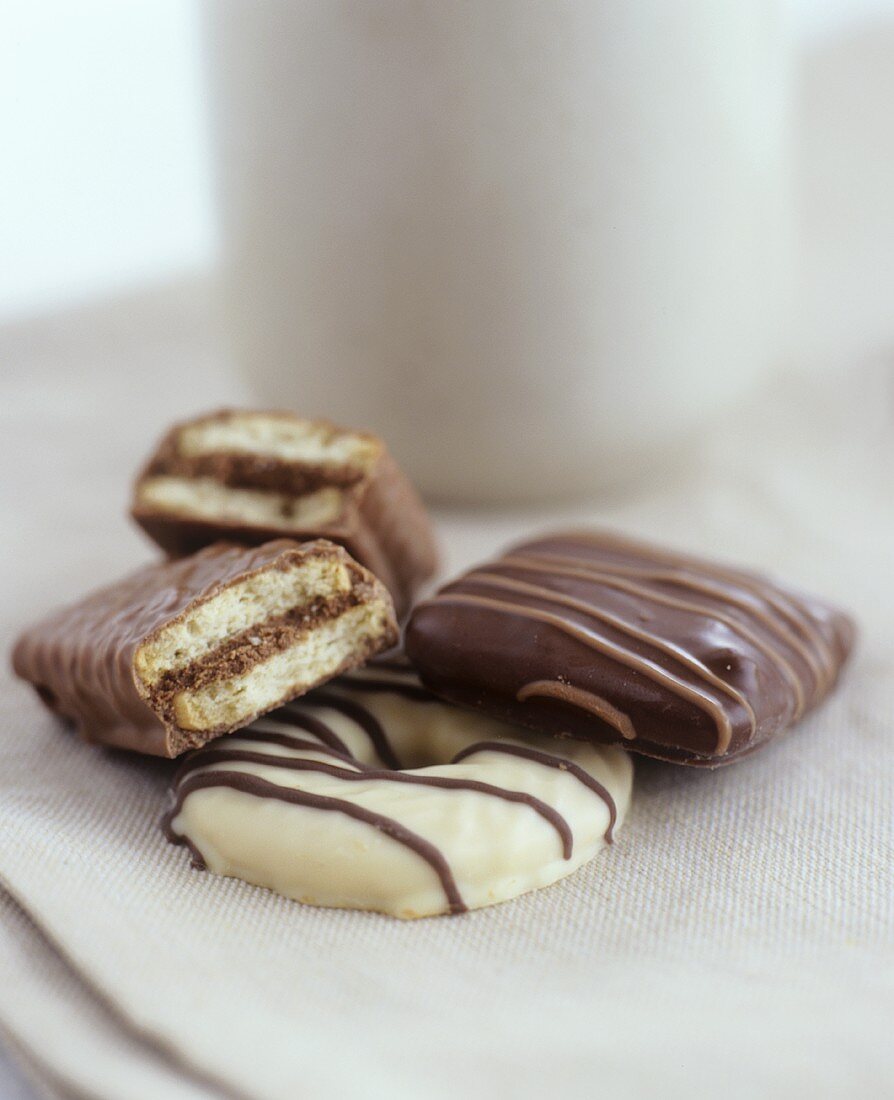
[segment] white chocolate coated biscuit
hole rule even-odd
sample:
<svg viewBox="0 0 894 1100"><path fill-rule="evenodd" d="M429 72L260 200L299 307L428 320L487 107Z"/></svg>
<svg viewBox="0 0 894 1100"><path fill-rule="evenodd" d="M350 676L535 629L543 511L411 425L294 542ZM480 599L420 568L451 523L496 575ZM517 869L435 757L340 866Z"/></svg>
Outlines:
<svg viewBox="0 0 894 1100"><path fill-rule="evenodd" d="M633 772L629 757L617 748L529 735L508 725L435 700L410 672L393 666L373 667L338 680L260 720L244 731L216 741L189 757L174 782L174 805L164 821L169 839L189 846L197 863L216 873L238 877L308 904L374 910L405 918L457 912L501 902L569 875L609 843L629 807Z"/></svg>

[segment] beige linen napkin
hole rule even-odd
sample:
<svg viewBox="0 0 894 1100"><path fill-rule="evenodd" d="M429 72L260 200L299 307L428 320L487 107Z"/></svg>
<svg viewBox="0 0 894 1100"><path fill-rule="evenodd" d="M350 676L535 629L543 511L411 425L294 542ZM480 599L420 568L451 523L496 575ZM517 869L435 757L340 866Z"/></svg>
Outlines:
<svg viewBox="0 0 894 1100"><path fill-rule="evenodd" d="M894 537L890 371L879 367L826 394L796 381L715 429L691 470L598 507L531 516L441 516L451 569L541 525L583 517L767 568L854 608L864 627L860 650L842 688L823 710L767 751L716 774L638 763L633 811L614 848L560 885L486 911L407 924L374 915L310 909L244 884L192 871L183 851L166 844L157 828L171 765L84 747L67 733L8 675L0 684L0 878L42 935L6 903L0 942L0 1022L56 1079L87 1096L213 1096L219 1080L249 1097L570 1097L882 1095L894 1071L889 1035L894 999L894 842L892 725L894 721ZM6 469L19 468L10 490L12 528L3 575L17 579L2 615L6 640L27 617L150 554L121 518L127 472L169 410L193 346L166 333L162 347L141 342L138 354L153 365L152 389L136 391L90 365L59 375L49 403L22 380L15 410L0 413ZM207 406L227 397L209 356L187 379L190 412L198 380L208 381ZM48 951L66 981L52 979L38 956ZM77 340L69 335L62 346L70 368ZM119 355L135 346L125 332Z"/></svg>
<svg viewBox="0 0 894 1100"><path fill-rule="evenodd" d="M3 1025L19 1059L40 1091L51 1096L97 1096L114 1100L155 1100L158 1096L179 1100L204 1100L221 1094L215 1087L197 1082L171 1053L153 1049L153 1043L130 1031L115 1007L104 1004L96 990L92 991L5 890L0 893L0 985L9 992L3 1002Z"/></svg>

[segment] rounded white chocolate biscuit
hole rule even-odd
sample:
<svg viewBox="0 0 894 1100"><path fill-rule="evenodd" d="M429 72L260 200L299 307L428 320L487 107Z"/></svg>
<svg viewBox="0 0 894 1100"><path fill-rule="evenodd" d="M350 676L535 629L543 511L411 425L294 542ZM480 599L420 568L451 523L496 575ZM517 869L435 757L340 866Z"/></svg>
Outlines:
<svg viewBox="0 0 894 1100"><path fill-rule="evenodd" d="M618 748L531 735L517 728L441 702L426 692L412 673L397 667L374 667L332 682L231 736L217 740L190 756L174 780L174 806L165 819L169 839L188 845L198 863L217 873L235 876L309 904L375 910L405 919L483 907L552 883L573 872L606 845L623 820L630 801L633 769L628 755Z"/></svg>

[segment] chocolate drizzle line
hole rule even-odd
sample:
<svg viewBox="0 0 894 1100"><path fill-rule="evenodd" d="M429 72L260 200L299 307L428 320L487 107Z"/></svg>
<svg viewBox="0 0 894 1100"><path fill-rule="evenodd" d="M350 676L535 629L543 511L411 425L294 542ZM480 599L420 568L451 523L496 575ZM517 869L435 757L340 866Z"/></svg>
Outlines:
<svg viewBox="0 0 894 1100"><path fill-rule="evenodd" d="M346 756L351 756L349 748L331 727L318 718L294 709L288 704L276 713L276 720L301 728L315 736L325 745Z"/></svg>
<svg viewBox="0 0 894 1100"><path fill-rule="evenodd" d="M455 755L451 763L457 763L469 756L481 752L497 752L515 756L566 772L576 778L593 792L603 801L609 812L609 821L604 837L607 844L613 843L613 831L617 818L617 806L609 790L580 766L566 759L533 748L512 743L491 740L479 742L467 747Z"/></svg>
<svg viewBox="0 0 894 1100"><path fill-rule="evenodd" d="M529 806L554 828L561 841L564 859L570 859L573 852L573 834L565 818L545 802L526 792L517 792L478 780L439 776L432 776L364 767L360 770L353 770L348 767L295 757L286 757L247 750L222 748L208 750L190 761L184 770L189 771L215 764L235 762L250 763L299 771L311 771L329 775L347 781L363 781L376 780L448 790L461 790L481 793L506 801Z"/></svg>
<svg viewBox="0 0 894 1100"><path fill-rule="evenodd" d="M383 728L374 715L356 701L344 698L330 691L317 689L309 702L338 711L356 723L368 736L381 760L388 768L399 769L401 765L393 749Z"/></svg>
<svg viewBox="0 0 894 1100"><path fill-rule="evenodd" d="M635 728L629 716L595 693L557 680L536 680L523 685L518 691L516 697L521 703L529 698L537 696L556 699L589 711L617 730L627 740L633 740L636 736Z"/></svg>
<svg viewBox="0 0 894 1100"><path fill-rule="evenodd" d="M254 797L271 799L310 808L338 812L369 825L405 846L426 861L438 877L448 903L449 912L455 914L467 911L446 858L436 846L395 820L349 801L289 788L284 788L257 777L238 772L217 771L197 775L185 780L178 788L175 804L165 817L163 824L167 838L175 843L183 843L183 838L173 830L173 821L179 813L186 797L195 791L215 787L226 787Z"/></svg>
<svg viewBox="0 0 894 1100"><path fill-rule="evenodd" d="M451 913L464 912L466 908L445 855L436 846L392 818L341 799L290 788L222 765L244 764L329 775L345 782L382 781L440 789L474 792L529 807L556 831L566 861L573 855L574 836L567 819L552 806L528 792L516 791L475 779L421 774L371 766L356 759L340 737L321 719L298 712L297 707L282 710L266 721L283 721L307 730L316 741L275 730L253 727L187 757L174 777L175 804L165 815L162 828L170 841L188 846L195 866L205 866L200 850L187 837L174 831L173 823L191 792L222 786L260 798L270 798L305 807L344 812L355 819L366 822L418 854L438 875ZM454 757L453 764L479 751L498 751L570 773L600 798L609 811L609 822L603 838L610 844L618 810L609 791L580 766L548 753L494 740L471 745ZM303 705L316 704L341 712L362 730L381 759L397 758L378 719L365 707L355 700L346 700L331 691L319 691ZM267 743L294 750L329 755L328 761L255 750L256 743Z"/></svg>
<svg viewBox="0 0 894 1100"><path fill-rule="evenodd" d="M641 565L629 565L557 553L542 549L537 552L508 555L502 562L521 568L528 562L552 572L561 572L552 567L556 562L584 570L587 576L604 584L604 574L633 577L669 584L711 597L745 612L797 653L810 668L816 692L825 692L835 680L837 664L835 656L826 640L800 608L781 592L753 577L710 563L699 563L699 569L706 576L692 575L685 560L669 552L650 549L650 556L663 564L658 568ZM633 544L616 543L634 556L643 552ZM597 541L579 535L574 541L595 546ZM769 614L760 606L761 602L770 606L776 614ZM781 658L777 651L773 651L774 660Z"/></svg>
<svg viewBox="0 0 894 1100"><path fill-rule="evenodd" d="M309 750L349 761L359 767L368 767L355 759L347 747L341 750L324 742L319 743L276 731L264 729L254 725L231 736L241 738L250 739L252 743L270 743L297 750ZM333 733L333 739L340 741Z"/></svg>
<svg viewBox="0 0 894 1100"><path fill-rule="evenodd" d="M577 610L589 617L605 623L614 629L648 645L678 662L741 705L748 715L753 731L755 724L755 715L744 694L736 689L714 673L702 662L674 643L662 639L652 632L635 626L619 616L598 609L590 602L574 598L545 586L529 584L489 572L480 572L468 580L505 588Z"/></svg>
<svg viewBox="0 0 894 1100"><path fill-rule="evenodd" d="M537 563L535 557L509 557L498 564L554 576L577 577L646 599L662 605L705 616L723 623L764 653L781 671L794 691L798 706L797 715L801 714L805 706L804 691L801 679L784 654L763 639L738 618L698 601L684 600L661 592L652 587L620 579L614 574L627 572L623 567L588 566L584 560L556 555L554 560L576 562L574 566L553 565L549 555L548 562ZM748 603L723 590L708 591L701 581L677 577L673 583L702 592L750 614L760 621L764 621ZM787 643L801 654L813 674L817 675L815 658L794 639ZM785 628L768 616L766 621L767 629L778 634Z"/></svg>
<svg viewBox="0 0 894 1100"><path fill-rule="evenodd" d="M172 784L175 789L186 775L196 770L229 760L242 760L265 764L289 766L284 762L301 759L297 757L286 757L273 753L255 752L251 749L242 750L228 747L232 741L250 740L240 734L219 741L207 747L203 751L190 754L176 771ZM365 773L373 769L347 755L338 754L326 746L314 742L271 733L266 736L256 736L252 729L250 742L253 746L257 742L278 744L296 751L309 751L332 757L336 763L329 765L346 771L350 769Z"/></svg>
<svg viewBox="0 0 894 1100"><path fill-rule="evenodd" d="M853 648L856 628L847 614L817 597L788 588L772 579L598 531L547 533L461 575L413 610L403 640L426 686L440 697L531 728L595 742L617 742L626 717L637 733L627 747L642 754L712 767L724 765L778 736L818 705L833 687Z"/></svg>
<svg viewBox="0 0 894 1100"><path fill-rule="evenodd" d="M698 568L704 573L745 591L770 605L780 615L817 651L826 673L825 688L831 686L837 675L837 661L833 650L797 601L756 576L714 563L699 561ZM685 572L688 563L684 556L674 551L650 548L648 552L651 557ZM642 559L645 551L642 546L616 535L610 541L603 536L601 542L612 542L615 546ZM598 545L600 540L590 534L581 532L571 536L571 541L591 546ZM779 626L774 619L757 609L749 606L748 610L772 629ZM729 595L721 589L720 598L727 599ZM552 556L551 551L546 551L547 556Z"/></svg>
<svg viewBox="0 0 894 1100"><path fill-rule="evenodd" d="M624 647L610 641L590 628L572 622L557 614L515 602L470 594L448 592L437 596L433 602L441 604L460 604L483 607L500 612L537 620L573 637L605 655L661 684L709 714L715 724L718 735L718 752L724 752L730 741L732 730L729 716L720 702L700 687L690 684L669 670L664 668ZM477 576L466 578L468 582L477 581ZM556 602L563 602L560 596Z"/></svg>

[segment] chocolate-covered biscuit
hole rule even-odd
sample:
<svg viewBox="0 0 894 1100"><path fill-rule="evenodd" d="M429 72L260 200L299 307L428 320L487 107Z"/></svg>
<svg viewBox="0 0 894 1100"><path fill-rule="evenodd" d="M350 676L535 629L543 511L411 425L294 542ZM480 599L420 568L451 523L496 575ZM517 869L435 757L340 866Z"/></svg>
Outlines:
<svg viewBox="0 0 894 1100"><path fill-rule="evenodd" d="M848 616L819 600L796 593L760 576L601 532L574 532L551 535L517 546L502 557L465 574L415 609L407 629L406 650L428 686L442 697L542 731L625 745L630 750L672 761L713 766L730 762L766 743L818 704L832 688L853 644L854 628Z"/></svg>
<svg viewBox="0 0 894 1100"><path fill-rule="evenodd" d="M172 556L185 555L221 538L256 545L280 536L304 540L320 536L339 543L380 578L390 590L400 614L407 610L419 585L432 575L437 561L432 529L423 503L380 439L370 434L344 430L323 421L303 419L292 414L228 410L176 425L164 438L139 477L135 487L132 514L148 534Z"/></svg>
<svg viewBox="0 0 894 1100"><path fill-rule="evenodd" d="M383 586L340 547L322 540L302 545L279 539L255 549L219 543L181 560L151 565L53 615L25 632L14 647L13 662L17 674L32 683L45 704L72 721L87 740L162 756L174 756L237 728L395 643L397 632L391 599Z"/></svg>
<svg viewBox="0 0 894 1100"><path fill-rule="evenodd" d="M565 877L610 843L630 804L632 771L629 755L612 747L542 737L441 702L423 689L410 669L373 663L363 670L337 679L257 721L251 727L188 756L174 778L174 802L163 823L169 840L187 846L196 865L246 880L310 904L377 910L407 918L492 905Z"/></svg>

